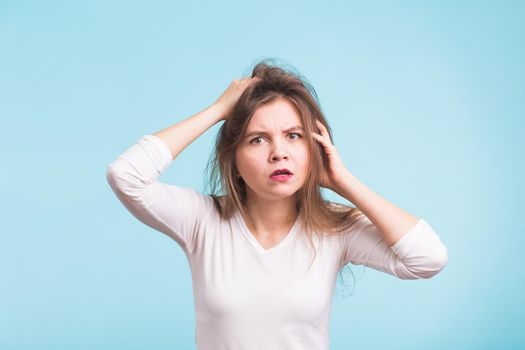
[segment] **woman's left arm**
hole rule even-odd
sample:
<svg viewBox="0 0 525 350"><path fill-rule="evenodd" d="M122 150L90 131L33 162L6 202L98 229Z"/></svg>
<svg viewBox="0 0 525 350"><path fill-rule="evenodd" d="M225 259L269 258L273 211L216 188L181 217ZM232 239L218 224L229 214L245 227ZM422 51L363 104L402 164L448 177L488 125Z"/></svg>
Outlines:
<svg viewBox="0 0 525 350"><path fill-rule="evenodd" d="M374 192L348 171L346 170L341 177L338 184L335 184L333 190L341 196L355 204L372 222L379 230L382 234L385 242L390 246L398 242L403 236L407 232L416 225L419 219L391 203Z"/></svg>
<svg viewBox="0 0 525 350"><path fill-rule="evenodd" d="M353 203L365 214L380 231L384 238L385 242L391 246L398 242L403 235L419 221L416 217L397 207L375 193L361 182L348 170L340 157L336 148L325 125L316 119L316 123L320 133L311 132L312 137L320 143L328 159L328 167L323 169L321 176L321 185L332 190Z"/></svg>
<svg viewBox="0 0 525 350"><path fill-rule="evenodd" d="M397 207L369 189L354 176L348 172L338 186L333 188L338 194L352 202L365 214L366 218L346 236L343 263L352 262L359 264L364 264L397 276L403 279L430 278L441 271L446 265L448 261L448 250L429 224L422 218L417 218Z"/></svg>
<svg viewBox="0 0 525 350"><path fill-rule="evenodd" d="M331 140L328 130L318 119L316 122L319 129L319 133L312 132L312 137L320 143L328 159L328 166L323 169L321 176L321 186L328 188L355 204L368 218L361 223L365 225L352 230L345 235L346 241L342 263L352 262L365 264L396 275L401 278L430 278L444 268L448 260L448 250L428 223L422 218L417 218L386 200L370 189L360 181L348 170L339 156L338 152Z"/></svg>

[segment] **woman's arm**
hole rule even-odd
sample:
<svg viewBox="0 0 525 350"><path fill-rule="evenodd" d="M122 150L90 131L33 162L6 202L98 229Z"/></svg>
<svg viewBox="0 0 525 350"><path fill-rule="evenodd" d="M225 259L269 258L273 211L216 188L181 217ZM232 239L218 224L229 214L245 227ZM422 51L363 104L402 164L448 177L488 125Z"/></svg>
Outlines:
<svg viewBox="0 0 525 350"><path fill-rule="evenodd" d="M174 160L179 153L198 137L213 125L221 120L227 120L229 116L240 96L249 85L259 80L261 78L245 78L233 80L228 87L218 99L213 104L197 114L181 122L159 131L154 134L167 144L171 152Z"/></svg>
<svg viewBox="0 0 525 350"><path fill-rule="evenodd" d="M169 148L173 159L174 159L191 143L200 136L207 130L218 122L224 119L224 109L219 105L213 104L200 112L180 122L159 131L153 134L161 139Z"/></svg>
<svg viewBox="0 0 525 350"><path fill-rule="evenodd" d="M182 150L208 129L222 118L223 109L214 104L193 116L156 133L143 136L133 145L111 162L106 171L107 180L117 197L128 210L132 214L142 222L174 239L188 255L192 254L199 240L198 236L206 217L213 211L213 202L210 197L192 189L160 182L158 178L169 166Z"/></svg>
<svg viewBox="0 0 525 350"><path fill-rule="evenodd" d="M355 204L366 216L346 237L347 243L345 249L344 263L351 261L355 263L364 264L395 275L403 279L430 278L439 272L446 266L448 259L448 250L432 227L422 218L417 218L386 200L370 189L349 172L345 173L335 192Z"/></svg>
<svg viewBox="0 0 525 350"><path fill-rule="evenodd" d="M415 226L418 221L416 217L396 206L374 192L347 170L337 187L336 192L343 197L355 204L370 220L379 230L382 234L385 242L390 246L398 242L407 231Z"/></svg>
<svg viewBox="0 0 525 350"><path fill-rule="evenodd" d="M178 242L187 254L191 254L196 247L206 218L214 209L212 198L189 188L184 188L176 185L159 182L158 178L168 167L177 156L192 142L209 128L219 121L227 118L237 98L247 86L247 82L235 80L216 102L202 111L176 124L152 134L145 135L111 162L107 168L106 173L107 180L117 197L130 212L141 221L151 227L170 236Z"/></svg>
<svg viewBox="0 0 525 350"><path fill-rule="evenodd" d="M165 234L175 240L188 255L192 254L197 243L199 234L202 230L206 218L213 210L213 200L209 197L191 189L161 182L157 179L169 166L173 160L171 153L164 141L153 135L149 134L142 137L110 163L106 171L107 180L113 191L122 204L139 220L152 228Z"/></svg>
<svg viewBox="0 0 525 350"><path fill-rule="evenodd" d="M420 218L416 225L408 230L396 244L389 246L384 240L383 235L367 216L363 216L343 236L341 267L350 262L356 265L365 265L390 274L402 279L408 279L431 278L442 270L446 264L448 254L446 246L442 243L440 237L424 219Z"/></svg>

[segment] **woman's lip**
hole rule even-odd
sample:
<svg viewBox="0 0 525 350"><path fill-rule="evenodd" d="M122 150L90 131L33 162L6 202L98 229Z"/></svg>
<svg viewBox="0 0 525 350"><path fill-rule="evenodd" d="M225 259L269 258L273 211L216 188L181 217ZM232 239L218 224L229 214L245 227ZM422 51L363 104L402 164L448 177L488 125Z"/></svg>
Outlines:
<svg viewBox="0 0 525 350"><path fill-rule="evenodd" d="M292 175L294 174L289 171L286 172L278 174L281 175ZM277 176L273 174L275 173L273 173L269 176Z"/></svg>
<svg viewBox="0 0 525 350"><path fill-rule="evenodd" d="M281 172L282 174L287 173L291 175L293 175L293 173L286 168L283 168L279 169L275 169L273 173L269 176L274 176L275 173L277 173Z"/></svg>
<svg viewBox="0 0 525 350"><path fill-rule="evenodd" d="M293 174L282 174L278 175L274 175L270 176L271 179L276 181L283 182L287 181L287 180L293 176Z"/></svg>

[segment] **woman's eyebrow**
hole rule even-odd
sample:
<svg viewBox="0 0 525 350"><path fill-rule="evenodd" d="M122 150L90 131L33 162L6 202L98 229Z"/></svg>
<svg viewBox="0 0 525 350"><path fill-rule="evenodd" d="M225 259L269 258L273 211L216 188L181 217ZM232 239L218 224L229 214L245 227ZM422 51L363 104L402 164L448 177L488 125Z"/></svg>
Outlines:
<svg viewBox="0 0 525 350"><path fill-rule="evenodd" d="M245 138L247 138L253 135L262 134L268 135L267 134L267 132L260 130L255 130L246 134ZM283 133L287 133L294 130L304 130L304 128L302 126L296 125L284 130L283 129Z"/></svg>

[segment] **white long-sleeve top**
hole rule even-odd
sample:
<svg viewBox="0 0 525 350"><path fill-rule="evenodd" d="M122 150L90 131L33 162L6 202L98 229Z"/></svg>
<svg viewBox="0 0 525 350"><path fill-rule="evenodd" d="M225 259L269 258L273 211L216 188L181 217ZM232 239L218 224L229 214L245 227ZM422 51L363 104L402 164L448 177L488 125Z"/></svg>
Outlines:
<svg viewBox="0 0 525 350"><path fill-rule="evenodd" d="M365 265L403 279L430 278L445 267L448 257L447 249L423 217L395 244L389 247L376 227L365 215L344 235L314 239L318 255L308 271L313 254L305 234L301 231L299 218L285 237L276 245L266 250L249 230L238 210L230 220L221 220L211 197L189 188L159 182L158 178L173 161L169 147L156 135L145 135L108 165L106 176L111 188L125 207L142 222L174 239L183 250L188 260L191 271L196 318L196 347L200 350L232 350L329 349L329 323L333 293L338 271L348 263Z"/></svg>

